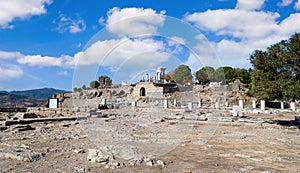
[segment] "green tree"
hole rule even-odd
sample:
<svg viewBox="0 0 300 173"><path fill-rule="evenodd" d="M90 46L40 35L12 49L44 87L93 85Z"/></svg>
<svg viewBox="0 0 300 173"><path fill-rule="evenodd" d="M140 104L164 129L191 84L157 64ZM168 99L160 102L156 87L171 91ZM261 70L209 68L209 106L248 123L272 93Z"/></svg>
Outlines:
<svg viewBox="0 0 300 173"><path fill-rule="evenodd" d="M191 70L187 65L179 65L174 71L172 78L178 83L182 84L191 83L192 83L192 77L193 79L192 75Z"/></svg>
<svg viewBox="0 0 300 173"><path fill-rule="evenodd" d="M284 40L271 46L265 51L261 51L257 50L250 56L250 60L254 68L252 74L252 92L254 96L261 99L272 100L276 99L283 100L289 100L300 99L299 91L300 87L300 82L299 84L300 76L300 34L296 33L288 40Z"/></svg>
<svg viewBox="0 0 300 173"><path fill-rule="evenodd" d="M213 67L206 66L197 71L195 75L196 77L196 78L200 84L205 84L209 83L214 80L213 78L214 74L214 70L215 71Z"/></svg>
<svg viewBox="0 0 300 173"><path fill-rule="evenodd" d="M95 80L96 81L91 81L90 83L90 87L94 89L94 88L98 88L100 86L99 82Z"/></svg>

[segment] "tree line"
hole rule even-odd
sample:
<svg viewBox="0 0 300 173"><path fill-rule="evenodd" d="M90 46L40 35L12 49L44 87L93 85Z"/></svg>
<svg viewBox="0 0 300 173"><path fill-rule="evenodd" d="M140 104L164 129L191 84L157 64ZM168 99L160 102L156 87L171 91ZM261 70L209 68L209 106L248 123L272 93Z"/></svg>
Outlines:
<svg viewBox="0 0 300 173"><path fill-rule="evenodd" d="M246 86L250 87L251 85L251 77L252 69L245 70L247 69L233 68L228 66L222 67L215 69L214 68L209 66L206 66L202 68L195 72L194 77L195 75L195 82L203 85L208 84L211 82L218 82L229 83L234 81L237 79L241 80L242 83L246 84ZM177 67L171 74L171 78L176 82L180 84L183 84L192 83L193 76L190 67L182 64Z"/></svg>

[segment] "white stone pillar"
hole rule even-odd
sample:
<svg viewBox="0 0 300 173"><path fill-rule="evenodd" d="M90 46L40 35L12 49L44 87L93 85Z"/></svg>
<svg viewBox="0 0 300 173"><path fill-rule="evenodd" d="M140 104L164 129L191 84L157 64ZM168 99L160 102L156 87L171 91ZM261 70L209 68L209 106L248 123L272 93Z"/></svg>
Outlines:
<svg viewBox="0 0 300 173"><path fill-rule="evenodd" d="M132 107L137 107L137 102L133 101L132 103Z"/></svg>
<svg viewBox="0 0 300 173"><path fill-rule="evenodd" d="M284 109L284 102L281 102L280 105L281 109Z"/></svg>
<svg viewBox="0 0 300 173"><path fill-rule="evenodd" d="M202 106L202 100L200 99L198 103L198 107L201 108Z"/></svg>
<svg viewBox="0 0 300 173"><path fill-rule="evenodd" d="M101 105L106 105L106 99L102 99L101 101Z"/></svg>
<svg viewBox="0 0 300 173"><path fill-rule="evenodd" d="M252 108L255 109L256 109L256 101L254 99L252 102Z"/></svg>
<svg viewBox="0 0 300 173"><path fill-rule="evenodd" d="M296 110L296 106L295 102L291 102L290 104L290 108L294 111Z"/></svg>
<svg viewBox="0 0 300 173"><path fill-rule="evenodd" d="M243 100L239 100L239 108L240 106L243 110L244 109L244 105Z"/></svg>
<svg viewBox="0 0 300 173"><path fill-rule="evenodd" d="M215 108L218 109L220 108L220 103L218 102L215 103Z"/></svg>
<svg viewBox="0 0 300 173"><path fill-rule="evenodd" d="M193 105L190 101L190 103L188 103L188 109L191 110L193 109Z"/></svg>
<svg viewBox="0 0 300 173"><path fill-rule="evenodd" d="M168 109L168 100L164 100L164 108L167 109Z"/></svg>
<svg viewBox="0 0 300 173"><path fill-rule="evenodd" d="M261 100L261 107L260 105L261 110L265 110L265 100Z"/></svg>
<svg viewBox="0 0 300 173"><path fill-rule="evenodd" d="M174 104L173 104L176 108L177 104L177 101L178 100L174 99Z"/></svg>
<svg viewBox="0 0 300 173"><path fill-rule="evenodd" d="M241 107L236 105L235 104L232 108L233 114L233 116L239 116Z"/></svg>
<svg viewBox="0 0 300 173"><path fill-rule="evenodd" d="M161 73L159 72L157 72L157 79L159 83L161 79Z"/></svg>

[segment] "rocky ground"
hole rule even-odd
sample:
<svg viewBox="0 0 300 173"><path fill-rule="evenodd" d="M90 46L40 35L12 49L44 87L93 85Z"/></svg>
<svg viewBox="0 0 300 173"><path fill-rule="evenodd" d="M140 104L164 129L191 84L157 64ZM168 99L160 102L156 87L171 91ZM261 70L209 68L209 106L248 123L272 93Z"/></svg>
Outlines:
<svg viewBox="0 0 300 173"><path fill-rule="evenodd" d="M298 126L288 126L297 114L292 112L271 114L246 114L242 117L233 117L229 111L203 110L192 111L172 110L166 111L160 108L156 111L145 109L138 109L134 110L108 110L96 113L86 119L75 121L46 121L27 124L17 124L8 126L0 125L0 172L298 172L300 168L300 130Z"/></svg>

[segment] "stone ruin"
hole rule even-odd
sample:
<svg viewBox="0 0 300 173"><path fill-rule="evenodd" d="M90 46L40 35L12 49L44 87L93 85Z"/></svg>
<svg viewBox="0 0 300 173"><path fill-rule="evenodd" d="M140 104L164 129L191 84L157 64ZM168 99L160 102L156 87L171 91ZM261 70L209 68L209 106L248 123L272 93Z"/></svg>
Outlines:
<svg viewBox="0 0 300 173"><path fill-rule="evenodd" d="M112 86L112 80L107 76L100 76L98 79L99 84L99 88L108 88Z"/></svg>

